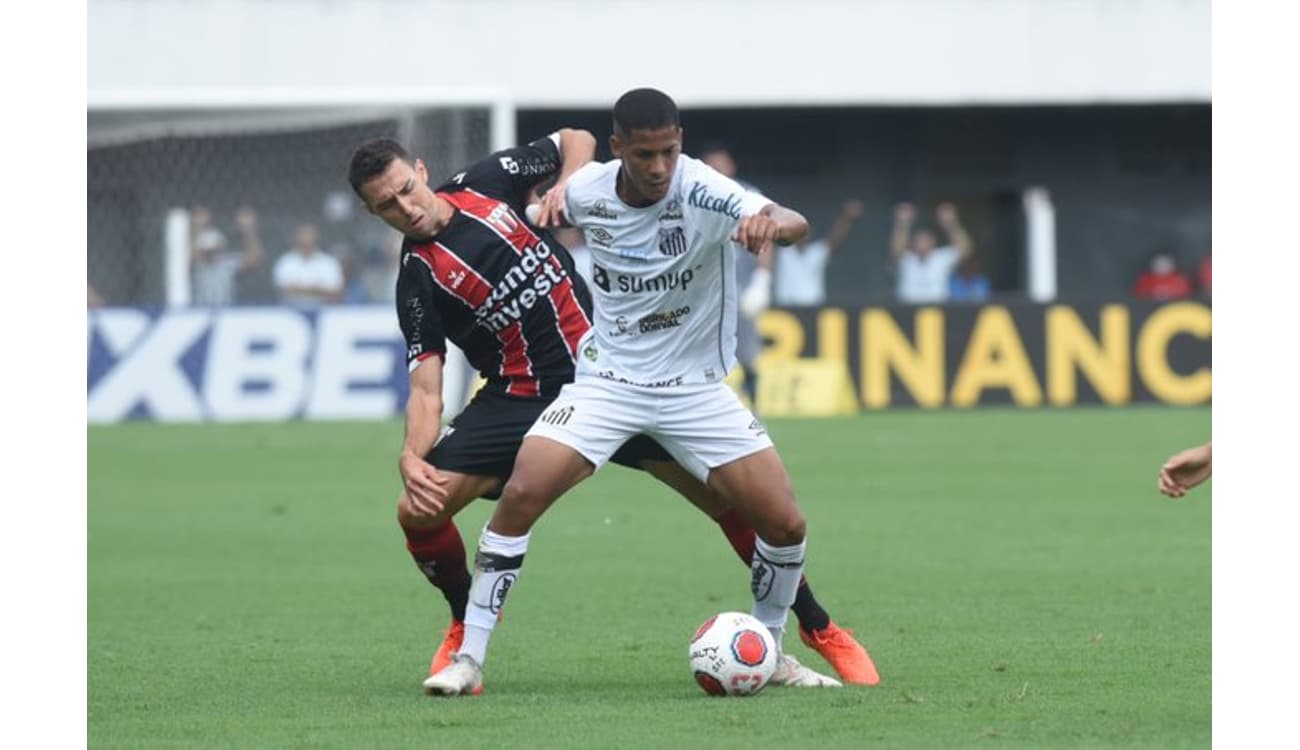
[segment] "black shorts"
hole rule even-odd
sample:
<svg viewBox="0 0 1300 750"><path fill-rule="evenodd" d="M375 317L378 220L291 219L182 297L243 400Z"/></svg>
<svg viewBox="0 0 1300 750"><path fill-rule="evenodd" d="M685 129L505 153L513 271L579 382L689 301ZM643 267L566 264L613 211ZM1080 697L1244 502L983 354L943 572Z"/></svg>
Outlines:
<svg viewBox="0 0 1300 750"><path fill-rule="evenodd" d="M552 402L553 398L521 398L482 388L452 422L426 459L438 468L465 474L497 477L504 482L510 475L524 436L539 416ZM611 458L612 462L638 470L641 460L674 461L671 455L650 437L639 435L626 442ZM486 497L496 498L499 492Z"/></svg>

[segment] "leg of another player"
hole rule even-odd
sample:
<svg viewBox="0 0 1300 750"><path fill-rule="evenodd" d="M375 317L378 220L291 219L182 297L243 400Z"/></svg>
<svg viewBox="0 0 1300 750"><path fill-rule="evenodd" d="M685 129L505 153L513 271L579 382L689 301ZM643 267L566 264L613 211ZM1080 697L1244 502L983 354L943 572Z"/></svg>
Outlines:
<svg viewBox="0 0 1300 750"><path fill-rule="evenodd" d="M475 559L475 568L466 615L465 639L452 665L425 681L425 686L437 694L454 695L477 692L481 685L481 670L486 658L487 645L508 594L520 575L532 527L549 506L571 487L592 474L594 466L573 448L543 437L530 436L525 438L516 459L514 470L505 487L492 517L481 535Z"/></svg>
<svg viewBox="0 0 1300 750"><path fill-rule="evenodd" d="M492 491L500 485L501 480L495 477L465 474L443 471L443 475L449 477L448 494L442 511L432 515L424 513L413 505L405 492L401 493L398 503L398 521L406 540L406 546L416 565L430 583L442 593L451 611L451 621L431 661L429 675L438 672L449 663L453 654L459 650L463 639L465 614L471 583L466 560L466 553L460 532L452 519L454 515L476 498Z"/></svg>
<svg viewBox="0 0 1300 750"><path fill-rule="evenodd" d="M727 501L714 490L702 483L676 462L645 460L640 463L641 468L688 500L717 524L741 561L748 567L752 565L756 537L753 529ZM805 576L800 581L793 608L802 630L809 631L822 630L830 624L830 617L814 596Z"/></svg>
<svg viewBox="0 0 1300 750"><path fill-rule="evenodd" d="M863 646L854 639L851 631L838 626L816 598L805 576L801 577L792 607L799 624L799 634L804 643L817 652L833 667L843 681L854 684L874 685L879 683L879 677L873 661ZM640 467L684 497L718 524L733 549L744 564L752 567L756 536L754 530L718 492L701 483L677 462L645 459L639 463Z"/></svg>
<svg viewBox="0 0 1300 750"><path fill-rule="evenodd" d="M770 447L710 470L708 486L719 494L757 533L752 565L752 589L754 596L754 616L768 626L779 645L789 609L794 602L804 563L806 526L803 514L797 504L789 477L775 449Z"/></svg>

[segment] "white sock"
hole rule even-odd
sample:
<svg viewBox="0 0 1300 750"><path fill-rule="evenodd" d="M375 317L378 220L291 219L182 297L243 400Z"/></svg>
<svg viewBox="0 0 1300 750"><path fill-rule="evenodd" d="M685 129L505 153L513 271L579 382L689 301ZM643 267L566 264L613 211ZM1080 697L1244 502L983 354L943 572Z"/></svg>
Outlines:
<svg viewBox="0 0 1300 750"><path fill-rule="evenodd" d="M485 527L481 535L475 559L475 567L465 619L465 636L459 653L472 657L480 666L484 665L488 642L509 591L517 581L531 534L518 537L510 537L494 533Z"/></svg>
<svg viewBox="0 0 1300 750"><path fill-rule="evenodd" d="M798 544L784 547L772 547L757 537L755 552L752 561L751 589L754 596L753 616L769 628L779 651L783 652L782 643L784 627L789 611L795 599L804 564L806 548L806 539Z"/></svg>

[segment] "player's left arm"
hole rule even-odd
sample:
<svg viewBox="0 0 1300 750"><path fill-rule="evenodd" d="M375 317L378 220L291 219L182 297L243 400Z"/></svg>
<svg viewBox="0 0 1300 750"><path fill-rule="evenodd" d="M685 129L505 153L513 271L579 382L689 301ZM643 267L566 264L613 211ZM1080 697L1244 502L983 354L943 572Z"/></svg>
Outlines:
<svg viewBox="0 0 1300 750"><path fill-rule="evenodd" d="M594 159L597 141L589 131L579 129L563 128L558 131L559 142L558 146L561 158L560 167L555 183L541 198L535 223L539 227L557 227L566 225L564 210L565 190L568 179L579 169Z"/></svg>
<svg viewBox="0 0 1300 750"><path fill-rule="evenodd" d="M804 238L809 230L809 225L805 217L793 210L776 203L769 203L756 213L741 218L732 239L743 246L752 253L759 255L770 251L775 244L790 245Z"/></svg>

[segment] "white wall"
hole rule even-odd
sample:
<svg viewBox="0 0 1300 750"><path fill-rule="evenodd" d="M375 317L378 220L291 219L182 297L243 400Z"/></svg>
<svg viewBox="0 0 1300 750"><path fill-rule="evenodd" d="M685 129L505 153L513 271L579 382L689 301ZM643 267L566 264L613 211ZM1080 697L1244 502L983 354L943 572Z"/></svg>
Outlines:
<svg viewBox="0 0 1300 750"><path fill-rule="evenodd" d="M732 105L1149 102L1210 100L1210 0L663 0L115 0L88 0L88 83L91 96L121 90L194 88L466 85L506 89L521 107L607 107L620 92L642 84L664 89L685 106Z"/></svg>

